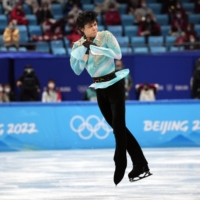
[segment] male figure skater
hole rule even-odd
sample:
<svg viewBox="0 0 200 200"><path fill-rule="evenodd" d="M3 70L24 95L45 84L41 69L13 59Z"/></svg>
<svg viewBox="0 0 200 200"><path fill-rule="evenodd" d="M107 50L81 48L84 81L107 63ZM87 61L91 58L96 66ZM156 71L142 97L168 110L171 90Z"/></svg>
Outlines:
<svg viewBox="0 0 200 200"><path fill-rule="evenodd" d="M114 59L121 59L121 51L118 42L111 32L107 31L98 32L97 19L97 13L90 11L86 11L81 13L80 13L77 19L77 28L82 32L83 36L81 39L74 43L71 55L70 63L72 68L77 75L80 75L84 68L88 71L94 82L90 87L94 87L96 89L98 105L104 117L108 123L113 129L116 143L116 147L114 157L115 167L114 178L114 182L116 185L123 179L127 164L126 150L127 150L133 163L133 170L128 174L130 181L140 180L142 178L148 177L151 173L149 171L148 164L138 143L130 131L126 128L125 117L125 93L122 79L129 73L129 69L122 70L118 72L115 72L115 68Z"/></svg>

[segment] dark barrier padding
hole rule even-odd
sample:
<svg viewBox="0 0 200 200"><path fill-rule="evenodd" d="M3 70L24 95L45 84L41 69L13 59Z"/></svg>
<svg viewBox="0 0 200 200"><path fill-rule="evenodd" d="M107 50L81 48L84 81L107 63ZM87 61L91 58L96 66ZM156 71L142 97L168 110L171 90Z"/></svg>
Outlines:
<svg viewBox="0 0 200 200"><path fill-rule="evenodd" d="M192 76L194 65L197 59L200 55L200 52L183 52L181 53L175 53L139 55L124 55L122 59L126 68L129 68L132 77L135 84L148 82L151 83L157 83L160 85L160 89L157 95L157 99L187 99L191 98L190 87L190 80ZM46 85L48 79L55 79L58 88L61 89L63 100L81 100L85 89L92 83L92 80L87 73L86 70L79 76L75 75L70 66L69 57L57 57L49 54L37 53L1 53L0 56L0 77L0 82L10 82L10 74L14 74L15 81L21 74L25 65L29 64L33 66L41 82L41 91ZM136 95L133 87L130 93L131 99L136 99Z"/></svg>

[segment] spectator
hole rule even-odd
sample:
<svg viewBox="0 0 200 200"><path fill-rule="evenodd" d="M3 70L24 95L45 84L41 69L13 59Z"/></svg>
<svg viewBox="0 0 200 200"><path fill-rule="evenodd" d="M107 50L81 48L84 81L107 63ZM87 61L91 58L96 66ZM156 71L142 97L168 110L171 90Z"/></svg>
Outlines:
<svg viewBox="0 0 200 200"><path fill-rule="evenodd" d="M82 5L81 0L66 0L66 3L64 5L64 9L63 10L65 15L69 15L68 14L72 9L74 4L78 5L78 8L81 9L82 9Z"/></svg>
<svg viewBox="0 0 200 200"><path fill-rule="evenodd" d="M129 98L129 93L133 85L133 81L131 76L130 73L124 78L125 95L125 99L128 100ZM115 70L118 71L122 70L124 69L124 65L122 61L123 60L116 60L115 63Z"/></svg>
<svg viewBox="0 0 200 200"><path fill-rule="evenodd" d="M59 91L57 90L56 89L55 81L53 80L49 80L48 83L47 88L42 94L42 102L60 102L61 100L61 95Z"/></svg>
<svg viewBox="0 0 200 200"><path fill-rule="evenodd" d="M47 20L42 24L43 32L44 33L43 36L39 36L33 35L31 36L33 40L38 41L48 41L62 39L64 37L65 25L67 21L67 18L65 17L57 21L53 19L49 19Z"/></svg>
<svg viewBox="0 0 200 200"><path fill-rule="evenodd" d="M196 14L200 13L200 0L195 0L195 13L198 13Z"/></svg>
<svg viewBox="0 0 200 200"><path fill-rule="evenodd" d="M150 84L147 83L143 84L137 84L136 86L136 90L139 94L139 100L142 101L154 101L156 99L155 95L158 89L158 85L156 84Z"/></svg>
<svg viewBox="0 0 200 200"><path fill-rule="evenodd" d="M142 21L143 21L146 15L148 14L152 17L151 18L155 20L155 17L153 12L152 9L148 8L147 5L146 0L141 0L140 7L141 8L137 8L135 11L135 19L134 24L138 24Z"/></svg>
<svg viewBox="0 0 200 200"><path fill-rule="evenodd" d="M115 6L112 2L109 6L109 10L107 12L106 10L105 18L105 22L107 26L112 25L120 25L121 21L120 15L118 11L115 9Z"/></svg>
<svg viewBox="0 0 200 200"><path fill-rule="evenodd" d="M126 13L130 15L134 15L135 11L138 7L139 3L139 0L128 0L127 5Z"/></svg>
<svg viewBox="0 0 200 200"><path fill-rule="evenodd" d="M200 58L198 58L198 60L196 62L194 70L193 75L191 82L191 89L193 98L198 99L200 99Z"/></svg>
<svg viewBox="0 0 200 200"><path fill-rule="evenodd" d="M140 36L156 36L160 35L160 25L156 23L156 22L152 16L152 15L147 14L145 18L144 17L144 21L141 21L139 25L138 34Z"/></svg>
<svg viewBox="0 0 200 200"><path fill-rule="evenodd" d="M165 14L170 14L174 13L177 1L178 0L163 0L165 1L161 0L160 1L161 4L162 2L162 13Z"/></svg>
<svg viewBox="0 0 200 200"><path fill-rule="evenodd" d="M189 38L190 39L186 42L188 43L185 47L185 49L190 50L195 50L199 49L199 45L197 39L192 35L190 35Z"/></svg>
<svg viewBox="0 0 200 200"><path fill-rule="evenodd" d="M16 100L16 98L14 93L11 89L11 88L9 84L5 84L7 85L4 85L4 92L7 97L9 102L17 101Z"/></svg>
<svg viewBox="0 0 200 200"><path fill-rule="evenodd" d="M96 90L93 88L87 88L87 89L84 94L83 100L96 102L97 101L97 97Z"/></svg>
<svg viewBox="0 0 200 200"><path fill-rule="evenodd" d="M7 26L3 34L4 45L7 47L14 46L16 46L18 49L20 36L19 34L19 30L16 27L16 25L15 27L16 21L15 20L11 21L10 20L8 27Z"/></svg>
<svg viewBox="0 0 200 200"><path fill-rule="evenodd" d="M16 0L2 0L3 7L4 11L4 15L5 13L6 15L10 13L13 9L18 1Z"/></svg>
<svg viewBox="0 0 200 200"><path fill-rule="evenodd" d="M3 102L8 102L9 101L8 98L4 93L3 89L3 85L1 84L0 84L0 103Z"/></svg>
<svg viewBox="0 0 200 200"><path fill-rule="evenodd" d="M185 26L186 28L188 23L187 20L183 18L182 13L180 11L176 11L176 14L172 21L170 35L175 36L176 36L181 32L185 30Z"/></svg>
<svg viewBox="0 0 200 200"><path fill-rule="evenodd" d="M82 10L79 8L77 3L74 3L72 8L70 12L67 14L74 17L75 19L76 20L80 12L81 14Z"/></svg>
<svg viewBox="0 0 200 200"><path fill-rule="evenodd" d="M189 23L186 28L185 33L186 31L186 40L190 41L189 40L189 38L192 34L194 36L196 40L198 40L198 36L195 30L194 29L194 24L190 23Z"/></svg>
<svg viewBox="0 0 200 200"><path fill-rule="evenodd" d="M38 79L36 75L32 66L28 65L24 68L24 71L22 75L21 75L17 81L16 85L19 87L20 87L20 100L23 101L39 101L40 84Z"/></svg>
<svg viewBox="0 0 200 200"><path fill-rule="evenodd" d="M181 32L180 34L176 39L174 45L178 47L184 46L186 41L188 40L186 40L186 36L185 32Z"/></svg>
<svg viewBox="0 0 200 200"><path fill-rule="evenodd" d="M50 4L47 2L43 2L41 8L38 9L36 13L37 19L39 24L41 24L46 20L53 18L52 12L51 11Z"/></svg>
<svg viewBox="0 0 200 200"><path fill-rule="evenodd" d="M175 14L178 10L181 14L182 18L185 18L183 19L187 20L187 15L185 10L182 6L182 3L178 1L177 0L174 11Z"/></svg>
<svg viewBox="0 0 200 200"><path fill-rule="evenodd" d="M117 11L120 6L121 5L117 3L116 0L105 0L101 3L96 3L96 7L95 7L94 11L100 14L105 14L106 12L107 10L108 12L109 6L112 2L113 3L115 7L115 8Z"/></svg>
<svg viewBox="0 0 200 200"><path fill-rule="evenodd" d="M25 16L24 9L23 11L22 3L20 2L18 2L11 12L10 15L10 21L15 20L16 20L18 26L19 25L28 25L28 21Z"/></svg>

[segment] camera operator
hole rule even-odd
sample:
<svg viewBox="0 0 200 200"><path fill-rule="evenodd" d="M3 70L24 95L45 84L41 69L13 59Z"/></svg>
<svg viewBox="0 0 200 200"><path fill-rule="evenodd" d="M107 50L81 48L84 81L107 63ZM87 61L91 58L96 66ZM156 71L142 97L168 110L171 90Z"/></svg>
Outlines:
<svg viewBox="0 0 200 200"><path fill-rule="evenodd" d="M39 101L40 84L38 79L36 75L32 66L28 65L24 68L24 71L22 75L19 78L17 82L17 86L20 87L20 100L23 101Z"/></svg>

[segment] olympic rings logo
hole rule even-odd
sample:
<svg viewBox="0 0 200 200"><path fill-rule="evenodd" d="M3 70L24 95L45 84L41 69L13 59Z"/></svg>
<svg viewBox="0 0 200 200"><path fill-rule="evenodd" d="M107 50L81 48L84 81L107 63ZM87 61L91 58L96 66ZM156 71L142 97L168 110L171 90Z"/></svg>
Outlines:
<svg viewBox="0 0 200 200"><path fill-rule="evenodd" d="M86 140L90 139L93 135L97 138L102 140L108 137L109 133L113 131L107 124L106 122L105 124L105 120L104 118L100 119L99 117L95 115L91 115L85 120L82 116L76 115L71 119L70 124L71 129L79 135L82 139ZM79 126L78 127L74 127L74 122L78 120L81 122ZM105 135L99 135L98 132L101 128L105 131ZM86 129L90 132L89 135L86 136L81 133ZM92 119L96 121L95 125L93 126L90 122Z"/></svg>

